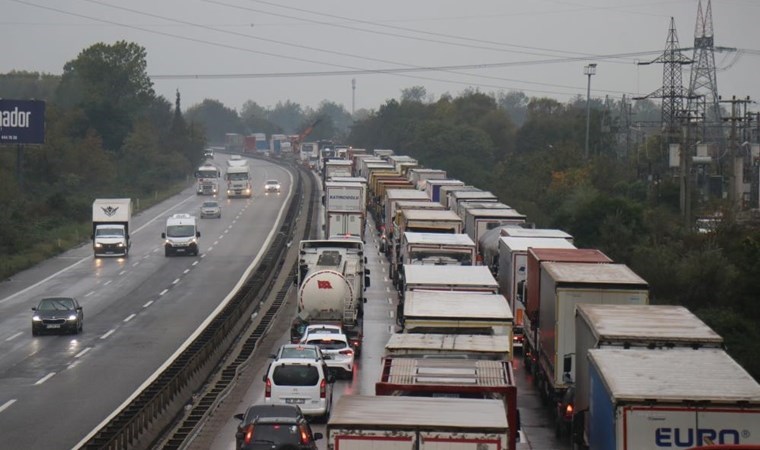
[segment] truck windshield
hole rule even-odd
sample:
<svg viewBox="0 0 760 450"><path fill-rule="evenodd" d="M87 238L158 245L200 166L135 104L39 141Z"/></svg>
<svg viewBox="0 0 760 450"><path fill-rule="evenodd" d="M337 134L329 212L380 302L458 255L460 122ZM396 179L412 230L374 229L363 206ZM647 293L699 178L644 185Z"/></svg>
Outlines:
<svg viewBox="0 0 760 450"><path fill-rule="evenodd" d="M201 179L214 179L219 177L219 173L218 170L214 169L199 169L196 173L196 178Z"/></svg>
<svg viewBox="0 0 760 450"><path fill-rule="evenodd" d="M97 228L95 234L98 237L124 237L124 228Z"/></svg>
<svg viewBox="0 0 760 450"><path fill-rule="evenodd" d="M172 225L167 227L166 233L167 237L191 237L195 236L195 227L192 225Z"/></svg>
<svg viewBox="0 0 760 450"><path fill-rule="evenodd" d="M248 180L248 177L249 179L248 173L228 173L227 176L228 180L233 180L237 181L242 180Z"/></svg>

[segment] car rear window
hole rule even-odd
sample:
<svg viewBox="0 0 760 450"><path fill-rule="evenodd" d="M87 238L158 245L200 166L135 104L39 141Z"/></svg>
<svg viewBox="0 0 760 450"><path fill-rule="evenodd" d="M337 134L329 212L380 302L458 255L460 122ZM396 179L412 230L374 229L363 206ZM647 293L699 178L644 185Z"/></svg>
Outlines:
<svg viewBox="0 0 760 450"><path fill-rule="evenodd" d="M293 364L277 365L273 372L273 381L275 385L282 386L314 386L318 384L320 377L317 367L309 365Z"/></svg>
<svg viewBox="0 0 760 450"><path fill-rule="evenodd" d="M330 338L324 338L322 339L310 339L307 343L312 345L316 345L324 350L337 350L349 347L345 341L329 339Z"/></svg>
<svg viewBox="0 0 760 450"><path fill-rule="evenodd" d="M315 359L318 357L317 352L314 348L294 347L286 347L282 349L280 357L283 358L298 358Z"/></svg>
<svg viewBox="0 0 760 450"><path fill-rule="evenodd" d="M299 437L298 426L293 424L273 424L259 423L254 425L254 432L252 438L253 441L263 441L277 445L284 444L299 444Z"/></svg>

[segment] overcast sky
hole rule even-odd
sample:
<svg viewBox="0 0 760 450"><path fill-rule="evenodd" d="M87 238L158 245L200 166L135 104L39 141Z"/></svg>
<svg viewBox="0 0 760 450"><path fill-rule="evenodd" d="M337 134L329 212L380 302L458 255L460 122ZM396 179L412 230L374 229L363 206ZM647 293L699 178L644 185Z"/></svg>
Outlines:
<svg viewBox="0 0 760 450"><path fill-rule="evenodd" d="M469 87L485 92L519 90L530 96L551 97L563 101L586 95L587 79L582 70L587 63L599 64L591 82L592 97L646 95L662 85L663 65L638 66L635 62L652 60L664 49L670 18L674 17L681 48L693 45L698 0L383 0L371 2L363 0L128 0L0 0L0 73L21 70L60 74L65 63L96 42L136 41L147 50L148 70L158 93L173 101L175 90L180 91L184 108L211 97L237 110L249 99L268 107L286 99L314 108L325 98L352 109L352 79L356 79L355 108L376 109L390 98L399 98L402 88L423 85L433 100L445 93L457 95ZM715 46L736 47L738 52L715 52L719 93L725 98L733 95L760 100L760 0L712 0ZM456 68L385 73L377 71L450 67ZM688 86L689 72L684 70L684 83ZM199 75L197 79L176 78Z"/></svg>

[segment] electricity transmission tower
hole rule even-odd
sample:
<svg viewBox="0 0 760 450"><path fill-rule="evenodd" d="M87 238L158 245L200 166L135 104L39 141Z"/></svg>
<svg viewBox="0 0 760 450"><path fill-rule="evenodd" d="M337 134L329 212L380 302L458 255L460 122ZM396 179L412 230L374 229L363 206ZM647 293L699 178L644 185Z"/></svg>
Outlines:
<svg viewBox="0 0 760 450"><path fill-rule="evenodd" d="M705 126L702 132L701 141L716 144L722 149L724 142L718 92L715 60L714 36L711 7L711 0L707 0L707 7L704 15L701 0L698 4L698 11L695 29L693 56L694 64L692 68L689 89L689 111L697 111L697 117L703 117ZM697 101L701 96L705 101Z"/></svg>

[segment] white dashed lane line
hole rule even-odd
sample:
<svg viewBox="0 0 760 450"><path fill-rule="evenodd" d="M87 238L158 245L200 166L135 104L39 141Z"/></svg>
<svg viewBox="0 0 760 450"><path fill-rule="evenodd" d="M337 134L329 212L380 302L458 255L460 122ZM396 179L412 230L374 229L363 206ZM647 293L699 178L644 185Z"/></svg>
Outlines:
<svg viewBox="0 0 760 450"><path fill-rule="evenodd" d="M192 266L196 266L198 263L198 261L194 261L192 264Z"/></svg>
<svg viewBox="0 0 760 450"><path fill-rule="evenodd" d="M190 269L186 269L182 272L185 274L189 273Z"/></svg>
<svg viewBox="0 0 760 450"><path fill-rule="evenodd" d="M94 291L91 291L84 296L84 297L88 297L94 294Z"/></svg>
<svg viewBox="0 0 760 450"><path fill-rule="evenodd" d="M386 291L389 293L390 292L390 288L388 287L386 287Z"/></svg>
<svg viewBox="0 0 760 450"><path fill-rule="evenodd" d="M124 319L123 321L125 322L129 322L131 320L135 317L136 317L136 314L132 313L134 314L132 314Z"/></svg>
<svg viewBox="0 0 760 450"><path fill-rule="evenodd" d="M2 405L0 405L0 413L4 411L17 401L16 399L13 399L9 400Z"/></svg>
<svg viewBox="0 0 760 450"><path fill-rule="evenodd" d="M123 275L127 272L124 270L123 270L119 273L119 275Z"/></svg>
<svg viewBox="0 0 760 450"><path fill-rule="evenodd" d="M135 267L139 265L139 262L136 262L132 264L132 267Z"/></svg>
<svg viewBox="0 0 760 450"><path fill-rule="evenodd" d="M165 289L159 293L159 296L161 296L165 295L168 291L168 289Z"/></svg>
<svg viewBox="0 0 760 450"><path fill-rule="evenodd" d="M147 308L148 307L155 302L152 300L147 302L143 305L143 308Z"/></svg>
<svg viewBox="0 0 760 450"><path fill-rule="evenodd" d="M87 353L91 350L92 350L92 347L87 347L74 356L75 358L79 358Z"/></svg>
<svg viewBox="0 0 760 450"><path fill-rule="evenodd" d="M100 335L100 339L105 339L109 337L109 336L115 332L115 329L112 329L110 330L101 336Z"/></svg>
<svg viewBox="0 0 760 450"><path fill-rule="evenodd" d="M387 298L388 304L392 304L393 303L392 298L388 297L390 298Z"/></svg>
<svg viewBox="0 0 760 450"><path fill-rule="evenodd" d="M214 247L213 245L211 246L207 249L207 253L209 251L212 251Z"/></svg>
<svg viewBox="0 0 760 450"><path fill-rule="evenodd" d="M213 245L216 245L220 242L217 240L215 241L214 241Z"/></svg>
<svg viewBox="0 0 760 450"><path fill-rule="evenodd" d="M181 280L178 278L176 279L171 283L174 285L175 285Z"/></svg>
<svg viewBox="0 0 760 450"><path fill-rule="evenodd" d="M388 311L389 315L389 318L393 319L394 317L394 311L390 310L392 311Z"/></svg>
<svg viewBox="0 0 760 450"><path fill-rule="evenodd" d="M113 280L109 280L105 282L104 285L105 286L110 285L108 284L112 283Z"/></svg>
<svg viewBox="0 0 760 450"><path fill-rule="evenodd" d="M55 372L51 372L36 382L35 381L34 385L38 385L42 384L51 378L56 374Z"/></svg>
<svg viewBox="0 0 760 450"><path fill-rule="evenodd" d="M18 332L14 334L5 339L5 341L10 341L23 334L21 333L23 332Z"/></svg>

